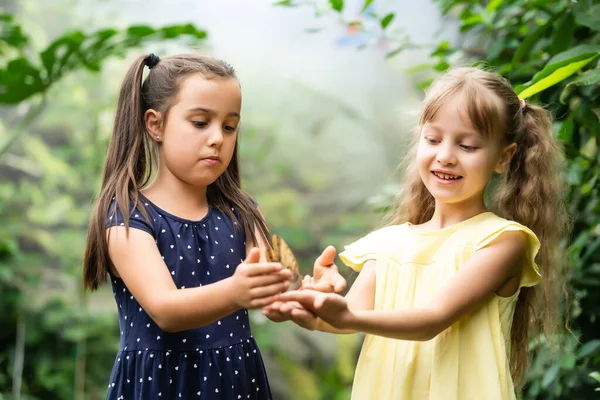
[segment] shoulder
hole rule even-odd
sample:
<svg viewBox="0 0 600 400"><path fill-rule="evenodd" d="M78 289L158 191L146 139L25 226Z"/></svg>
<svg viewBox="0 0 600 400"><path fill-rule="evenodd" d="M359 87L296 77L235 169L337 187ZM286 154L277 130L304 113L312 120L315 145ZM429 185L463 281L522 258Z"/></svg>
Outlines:
<svg viewBox="0 0 600 400"><path fill-rule="evenodd" d="M524 225L517 222L499 216L491 212L487 212L472 221L461 228L459 232L467 241L477 249L482 248L499 241L506 241L514 243L518 248L527 247L539 247L539 242L537 237L533 231Z"/></svg>
<svg viewBox="0 0 600 400"><path fill-rule="evenodd" d="M121 204L114 196L109 206L106 224L106 228L123 226L125 227L139 229L151 234L154 235L155 231L155 221L158 214L154 211L149 203L145 203L143 198L139 197L136 203L133 199L130 199L127 205Z"/></svg>

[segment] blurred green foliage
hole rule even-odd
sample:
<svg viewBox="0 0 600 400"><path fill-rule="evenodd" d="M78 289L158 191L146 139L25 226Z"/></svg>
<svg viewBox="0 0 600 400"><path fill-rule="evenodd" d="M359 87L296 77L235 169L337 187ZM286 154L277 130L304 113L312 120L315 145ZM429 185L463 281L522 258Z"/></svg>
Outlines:
<svg viewBox="0 0 600 400"><path fill-rule="evenodd" d="M0 105L0 173L0 395L0 399L102 399L118 344L118 330L111 291L100 291L90 298L81 291L80 270L88 212L98 184L122 67L110 62L127 55L127 50L173 39L197 46L203 42L208 33L188 24L153 29L147 26L65 32L41 45L31 38L31 27L13 12L0 14ZM566 334L565 345L555 352L541 337L531 342L535 352L524 399L567 399L592 398L598 383L590 374L600 369L600 341L597 334L600 309L600 243L598 190L599 80L598 68L599 6L591 1L437 1L444 18L458 21L461 33L456 43L444 40L431 48L431 62L410 69L423 88L441 71L458 62L485 62L516 83L521 94L550 106L557 119L556 131L568 154L569 206L575 221L573 237L564 239L572 264L571 286L573 325L580 342ZM328 198L332 177L306 172L275 149L281 139L277 121L244 126L241 147L244 183L256 195L274 230L291 244L308 274L313 258L329 243L342 244L367 232L374 220L360 204ZM289 324L269 324L259 313L253 313L253 327L265 358L276 398L303 399L348 399L361 337L306 333ZM386 2L364 1L363 13L377 20L377 33L392 45L388 58L415 47L404 35L395 36L395 12L374 12ZM333 0L326 4L331 13L345 12L345 1ZM281 1L282 5L303 5L304 1ZM342 108L330 107L328 113L343 113Z"/></svg>

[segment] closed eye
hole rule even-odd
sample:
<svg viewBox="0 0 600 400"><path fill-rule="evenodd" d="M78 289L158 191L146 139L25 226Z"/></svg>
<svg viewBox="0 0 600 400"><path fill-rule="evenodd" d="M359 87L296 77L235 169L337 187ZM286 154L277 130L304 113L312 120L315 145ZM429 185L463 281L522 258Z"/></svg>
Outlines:
<svg viewBox="0 0 600 400"><path fill-rule="evenodd" d="M462 148L468 151L474 151L478 149L479 148L475 146L471 146L465 145L464 144L459 146L463 147Z"/></svg>
<svg viewBox="0 0 600 400"><path fill-rule="evenodd" d="M224 129L229 132L235 132L237 128L235 127L229 126L225 126Z"/></svg>
<svg viewBox="0 0 600 400"><path fill-rule="evenodd" d="M426 137L425 140L430 144L438 144L440 141L436 139L428 137Z"/></svg>
<svg viewBox="0 0 600 400"><path fill-rule="evenodd" d="M192 122L196 127L201 128L205 127L209 124L207 122L201 121L192 121Z"/></svg>

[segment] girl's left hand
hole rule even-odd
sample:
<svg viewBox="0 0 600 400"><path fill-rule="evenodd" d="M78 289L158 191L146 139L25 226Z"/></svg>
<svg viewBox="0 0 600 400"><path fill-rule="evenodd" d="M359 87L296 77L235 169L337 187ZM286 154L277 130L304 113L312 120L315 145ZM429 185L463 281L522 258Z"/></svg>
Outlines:
<svg viewBox="0 0 600 400"><path fill-rule="evenodd" d="M305 276L300 289L310 289L322 292L341 292L346 286L346 281L343 276L339 273L338 269L334 262L336 255L336 249L332 246L328 246L316 260L313 269L313 277L309 276L310 275Z"/></svg>
<svg viewBox="0 0 600 400"><path fill-rule="evenodd" d="M311 312L307 310L298 302L284 302L276 301L268 307L263 308L263 314L273 321L278 322L290 320L301 327L312 331L317 329L317 317Z"/></svg>
<svg viewBox="0 0 600 400"><path fill-rule="evenodd" d="M303 307L317 316L325 322L338 329L345 329L350 328L355 319L355 315L348 307L346 299L338 294L330 293L324 293L306 289L308 290L292 291L281 294L279 300L289 302L297 301Z"/></svg>

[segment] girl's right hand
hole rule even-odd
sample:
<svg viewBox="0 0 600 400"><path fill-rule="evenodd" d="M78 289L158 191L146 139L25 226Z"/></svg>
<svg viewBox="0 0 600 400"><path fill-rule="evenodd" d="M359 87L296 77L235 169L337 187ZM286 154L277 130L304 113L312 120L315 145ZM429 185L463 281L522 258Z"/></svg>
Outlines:
<svg viewBox="0 0 600 400"><path fill-rule="evenodd" d="M252 248L245 261L238 265L234 274L229 280L230 286L229 292L232 300L232 304L238 309L255 309L264 307L274 302L280 293L286 291L289 287L292 274L290 270L284 269L280 263L265 263L259 262L260 256L260 252L258 248Z"/></svg>

